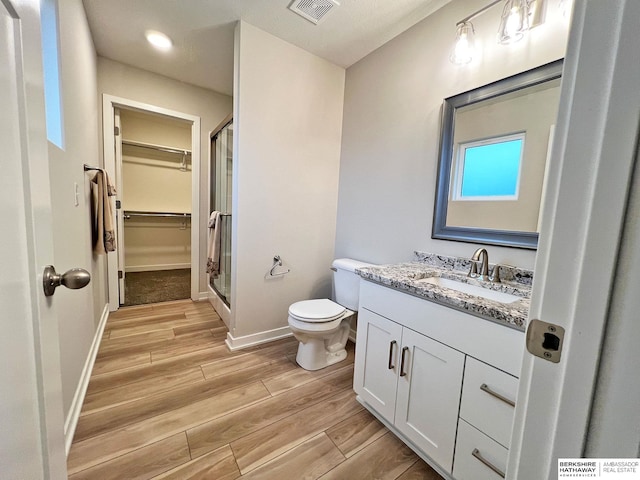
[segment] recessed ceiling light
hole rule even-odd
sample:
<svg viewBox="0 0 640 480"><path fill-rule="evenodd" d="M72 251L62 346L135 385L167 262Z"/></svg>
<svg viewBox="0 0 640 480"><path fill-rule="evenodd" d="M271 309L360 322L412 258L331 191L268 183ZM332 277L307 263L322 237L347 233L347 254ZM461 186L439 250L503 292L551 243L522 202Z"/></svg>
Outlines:
<svg viewBox="0 0 640 480"><path fill-rule="evenodd" d="M145 33L147 40L155 47L161 50L169 50L173 44L171 39L166 35L161 32L153 30L147 30Z"/></svg>

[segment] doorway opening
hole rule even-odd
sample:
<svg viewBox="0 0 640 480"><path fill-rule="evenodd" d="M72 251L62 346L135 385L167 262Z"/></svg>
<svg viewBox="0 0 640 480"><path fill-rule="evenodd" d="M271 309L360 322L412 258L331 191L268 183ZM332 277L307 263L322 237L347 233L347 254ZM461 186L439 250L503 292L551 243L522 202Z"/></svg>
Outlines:
<svg viewBox="0 0 640 480"><path fill-rule="evenodd" d="M199 251L199 144L200 118L128 100L105 95L103 101L103 112L105 155L105 168L116 184L117 252L108 255L109 309L113 312L120 307L183 299L198 300L200 270L198 257Z"/></svg>
<svg viewBox="0 0 640 480"><path fill-rule="evenodd" d="M190 242L191 214L191 124L185 121L127 109L116 109L116 116L120 117L120 134L122 146L122 175L118 182L122 201L123 231L119 238L124 260L123 278L124 290L120 288L120 305L129 306L190 298L191 248Z"/></svg>

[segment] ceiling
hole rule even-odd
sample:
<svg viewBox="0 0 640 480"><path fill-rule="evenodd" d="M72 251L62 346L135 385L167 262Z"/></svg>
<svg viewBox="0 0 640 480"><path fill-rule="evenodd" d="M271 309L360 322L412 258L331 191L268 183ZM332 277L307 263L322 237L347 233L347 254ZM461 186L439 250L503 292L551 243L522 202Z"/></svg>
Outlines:
<svg viewBox="0 0 640 480"><path fill-rule="evenodd" d="M233 48L235 24L239 19L343 67L348 67L452 0L340 0L340 5L317 26L287 9L292 0L82 0L98 55L178 80L230 95L233 89ZM144 34L147 29L159 30L172 38L175 47L167 53L154 50L146 41Z"/></svg>

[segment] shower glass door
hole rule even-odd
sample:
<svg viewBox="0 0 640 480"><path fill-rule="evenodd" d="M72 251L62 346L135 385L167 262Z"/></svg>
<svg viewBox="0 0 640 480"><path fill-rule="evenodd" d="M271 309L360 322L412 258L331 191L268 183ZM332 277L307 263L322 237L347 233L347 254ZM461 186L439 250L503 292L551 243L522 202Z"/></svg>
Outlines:
<svg viewBox="0 0 640 480"><path fill-rule="evenodd" d="M211 181L210 212L217 210L221 213L220 225L221 229L220 270L219 275L215 277L211 275L209 280L212 287L224 302L229 306L231 298L230 288L231 284L231 235L232 187L233 143L233 123L230 121L214 134L211 139Z"/></svg>

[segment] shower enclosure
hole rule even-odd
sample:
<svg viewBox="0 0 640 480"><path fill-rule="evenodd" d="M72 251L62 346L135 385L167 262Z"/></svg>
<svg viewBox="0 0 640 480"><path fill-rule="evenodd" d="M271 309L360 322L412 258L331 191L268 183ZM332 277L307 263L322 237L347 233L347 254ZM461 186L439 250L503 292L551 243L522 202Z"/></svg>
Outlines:
<svg viewBox="0 0 640 480"><path fill-rule="evenodd" d="M221 219L220 223L221 231L220 274L216 277L210 276L209 281L211 286L225 304L230 306L231 266L231 234L232 184L233 148L233 121L229 119L211 135L210 183L211 187L210 196L210 212L217 211L221 212Z"/></svg>

